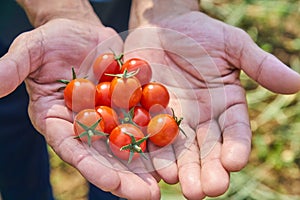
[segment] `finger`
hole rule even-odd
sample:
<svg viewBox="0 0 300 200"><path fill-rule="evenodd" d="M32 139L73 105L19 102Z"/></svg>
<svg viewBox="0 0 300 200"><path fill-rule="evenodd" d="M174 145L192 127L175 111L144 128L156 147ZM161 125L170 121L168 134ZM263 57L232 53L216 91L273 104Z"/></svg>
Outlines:
<svg viewBox="0 0 300 200"><path fill-rule="evenodd" d="M172 145L166 146L161 148L154 145L149 142L148 145L149 152L153 165L154 168L158 174L165 182L170 184L174 184L178 182L178 173L175 155L173 150Z"/></svg>
<svg viewBox="0 0 300 200"><path fill-rule="evenodd" d="M198 143L200 147L201 155L201 180L203 192L208 196L218 196L226 192L229 186L229 175L223 166L221 162L221 150L222 146L221 139L221 134L220 129L216 121L209 121L198 126L197 135Z"/></svg>
<svg viewBox="0 0 300 200"><path fill-rule="evenodd" d="M24 33L17 37L12 44L8 51L0 60L0 79L1 83L0 92L0 97L6 96L13 91L20 85L30 72L30 61L31 59L29 54L28 47L34 45L38 46L39 42L33 39L29 43L28 39L29 33Z"/></svg>
<svg viewBox="0 0 300 200"><path fill-rule="evenodd" d="M113 189L117 188L120 183L120 179L115 171L114 171L112 166L108 168L109 163L102 164L95 159L86 148L79 141L74 139L73 131L73 127L72 123L67 123L63 120L51 118L47 118L46 123L46 139L49 144L53 149L62 159L76 168L81 172L84 177L94 184L101 187L101 189L109 191Z"/></svg>
<svg viewBox="0 0 300 200"><path fill-rule="evenodd" d="M178 170L178 174L181 187L183 195L188 199L203 199L205 196L202 189L202 185L200 180L201 176L200 171L200 160L199 149L196 141L195 140L195 134L194 130L183 124L181 128L185 131L185 135L181 133L176 140L174 144L173 144L177 159Z"/></svg>
<svg viewBox="0 0 300 200"><path fill-rule="evenodd" d="M250 126L248 113L247 106L245 98L244 90L242 88L235 86L224 86L227 95L227 101L229 105L224 112L220 115L219 119L219 123L223 137L222 151L221 156L222 163L225 168L229 171L238 171L245 167L248 162L249 157L251 149L251 135L252 137Z"/></svg>
<svg viewBox="0 0 300 200"><path fill-rule="evenodd" d="M140 156L134 159L128 163L128 160L122 160L118 159L119 162L116 162L116 157L111 154L108 159L120 176L121 182L120 186L115 190L111 192L120 196L125 194L124 198L129 199L139 199L143 196L143 199L160 199L160 189L157 183L157 177L153 176L153 174L156 175L153 171L153 167L150 162L148 153L145 153L144 156ZM103 148L104 146L102 143L97 150L98 154L100 152L103 156L108 154L107 148ZM139 189L139 191L136 190Z"/></svg>
<svg viewBox="0 0 300 200"><path fill-rule="evenodd" d="M119 186L115 189L110 192L116 195L128 199L160 199L160 189L157 183L157 179L153 175L153 166L152 168L148 166L146 161L148 161L147 157L140 156L134 159L128 164L128 160L122 160L113 155L109 148L106 141L100 140L94 142L93 146L97 150L93 152L94 157L97 157L98 161L109 168L113 168L118 174L120 178L120 182ZM93 151L93 147L92 149L88 148L89 151Z"/></svg>
<svg viewBox="0 0 300 200"><path fill-rule="evenodd" d="M124 172L119 172L119 176L121 180L121 182L119 186L116 190L112 191L113 193L118 195L119 196L128 199L137 200L141 199L150 200L158 200L160 199L160 195L159 188L157 183L154 178L144 174L139 174L137 175L132 173Z"/></svg>
<svg viewBox="0 0 300 200"><path fill-rule="evenodd" d="M241 67L245 72L249 76L263 86L272 91L278 93L283 93L285 94L294 93L300 90L300 75L288 67L284 64L278 59L274 56L266 52L259 48L245 32L239 29L232 28L231 26L226 26L224 29L225 50L227 54L227 59L237 67Z"/></svg>

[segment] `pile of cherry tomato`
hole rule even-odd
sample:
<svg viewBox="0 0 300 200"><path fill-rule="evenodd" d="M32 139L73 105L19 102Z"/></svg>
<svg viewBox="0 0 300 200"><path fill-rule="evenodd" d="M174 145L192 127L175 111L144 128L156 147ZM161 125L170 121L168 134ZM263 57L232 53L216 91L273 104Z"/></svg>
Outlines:
<svg viewBox="0 0 300 200"><path fill-rule="evenodd" d="M166 87L161 83L151 81L152 77L152 71L150 65L144 60L137 58L133 58L123 62L122 54L118 56L113 53L105 53L98 56L93 64L93 72L97 80L96 84L87 78L77 78L73 68L73 79L69 81L65 80L60 80L60 82L65 83L64 94L65 105L76 114L73 122L75 138L88 143L89 146L94 141L102 138L106 138L111 151L115 156L128 162L137 157L144 154L147 150L147 140L160 147L164 147L170 144L174 141L181 130L179 126L182 118L178 119L173 113L168 112L168 108L170 96Z"/></svg>

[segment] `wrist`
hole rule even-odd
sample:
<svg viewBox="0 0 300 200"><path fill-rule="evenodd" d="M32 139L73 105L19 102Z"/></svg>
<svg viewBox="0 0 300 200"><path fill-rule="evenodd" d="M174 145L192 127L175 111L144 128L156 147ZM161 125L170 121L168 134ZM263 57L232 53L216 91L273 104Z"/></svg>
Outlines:
<svg viewBox="0 0 300 200"><path fill-rule="evenodd" d="M101 22L94 12L88 0L15 0L21 5L25 11L31 23L35 28L53 19L58 18L75 19L81 21L86 21L90 23L97 23Z"/></svg>
<svg viewBox="0 0 300 200"><path fill-rule="evenodd" d="M176 16L184 14L188 12L195 11L199 11L199 0L183 0L185 1L179 0L142 0L144 1L138 0L133 0L132 2L130 22L130 28L134 28L138 26L142 26L147 24L156 23L165 20L171 19Z"/></svg>

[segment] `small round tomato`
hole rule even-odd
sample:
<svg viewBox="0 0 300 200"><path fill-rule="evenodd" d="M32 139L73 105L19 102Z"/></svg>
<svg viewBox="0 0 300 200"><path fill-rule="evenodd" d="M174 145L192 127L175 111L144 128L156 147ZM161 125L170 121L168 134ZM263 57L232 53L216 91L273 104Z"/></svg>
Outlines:
<svg viewBox="0 0 300 200"><path fill-rule="evenodd" d="M121 159L130 161L138 157L145 152L146 148L146 139L144 135L140 129L135 126L131 124L122 124L113 129L113 130L109 136L109 144L110 148L114 155Z"/></svg>
<svg viewBox="0 0 300 200"><path fill-rule="evenodd" d="M130 123L136 125L144 132L146 132L146 129L151 117L148 111L140 106L136 106L133 108L128 112L121 110L122 111L119 116L121 123Z"/></svg>
<svg viewBox="0 0 300 200"><path fill-rule="evenodd" d="M123 77L125 78L116 77L111 81L110 92L111 100L113 104L114 105L123 109L128 110L139 103L140 100L142 95L142 89L140 83L136 77L132 76L130 77Z"/></svg>
<svg viewBox="0 0 300 200"><path fill-rule="evenodd" d="M86 79L82 78L76 78L72 80L66 85L66 86L64 90L64 97L66 106L70 109L75 112L78 112L84 109L93 108L95 107L95 98L96 88L94 84L90 81Z"/></svg>
<svg viewBox="0 0 300 200"><path fill-rule="evenodd" d="M133 58L128 60L122 65L121 72L122 74L125 70L125 68L128 72L137 71L138 69L138 73L135 76L137 77L141 84L142 85L149 83L152 77L152 71L150 65L144 60L137 58Z"/></svg>
<svg viewBox="0 0 300 200"><path fill-rule="evenodd" d="M155 116L150 120L150 121L147 128L147 132L149 136L149 140L154 144L161 147L166 146L172 143L175 139L179 133L180 129L179 128L178 122L174 119L174 117L168 114L159 114Z"/></svg>
<svg viewBox="0 0 300 200"><path fill-rule="evenodd" d="M118 56L112 53L105 53L100 55L99 55L94 62L93 67L93 71L96 78L98 78L99 83L100 82L110 81L114 78L112 76L108 76L105 74L116 74L120 73L120 69L121 67L119 63L122 58L122 55Z"/></svg>
<svg viewBox="0 0 300 200"><path fill-rule="evenodd" d="M77 113L77 114L74 119L73 126L74 132L76 136L75 138L77 138L84 142L88 142L89 145L91 145L91 142L99 139L106 135L103 131L105 126L104 122L98 112L94 109L85 109Z"/></svg>
<svg viewBox="0 0 300 200"><path fill-rule="evenodd" d="M143 133L146 133L147 129L147 126L151 118L151 117L148 111L142 107L140 106L136 106L135 108L134 106L134 111L132 121L141 129Z"/></svg>
<svg viewBox="0 0 300 200"><path fill-rule="evenodd" d="M143 86L142 93L141 101L140 102L143 107L151 113L157 113L162 111L163 110L168 106L170 98L169 92L165 86L159 83L155 82L151 82Z"/></svg>
<svg viewBox="0 0 300 200"><path fill-rule="evenodd" d="M137 107L134 107L133 115L132 119L134 123L141 127L146 127L148 124L151 118L149 112L147 110L140 106L135 106Z"/></svg>
<svg viewBox="0 0 300 200"><path fill-rule="evenodd" d="M100 107L96 107L96 111L100 114L101 117L104 122L105 126L104 127L104 132L108 134L110 134L113 129L119 124L118 117L117 113L110 107L106 106L98 106Z"/></svg>
<svg viewBox="0 0 300 200"><path fill-rule="evenodd" d="M96 85L95 103L95 106L106 106L110 107L111 105L110 87L111 82L102 82Z"/></svg>

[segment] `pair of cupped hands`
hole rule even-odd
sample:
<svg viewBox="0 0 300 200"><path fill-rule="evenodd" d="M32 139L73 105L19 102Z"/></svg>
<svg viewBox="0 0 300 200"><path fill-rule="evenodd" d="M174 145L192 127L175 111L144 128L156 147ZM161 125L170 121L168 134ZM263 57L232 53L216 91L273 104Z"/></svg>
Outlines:
<svg viewBox="0 0 300 200"><path fill-rule="evenodd" d="M297 92L300 88L300 76L273 56L260 49L244 31L211 18L200 12L187 12L170 19L165 19L158 22L136 26L128 32L128 36L125 41L111 28L103 26L99 20L55 18L50 20L31 31L22 34L17 37L6 54L0 59L0 96L2 97L12 92L20 84L25 81L30 100L29 109L30 119L37 130L46 138L47 142L62 159L76 168L89 181L104 190L128 199L160 199L160 192L158 181L162 179L171 185L180 182L183 195L189 199L200 199L206 196L218 196L225 192L229 186L230 172L240 171L247 163L251 148L251 134L245 92L239 78L241 70L261 85L274 92L287 94ZM71 70L74 66L76 71L84 73L89 70L89 65L98 53L112 50L116 53L124 52L126 60L132 57L142 58L150 62L153 72L153 79L166 85L172 94L171 104L178 116L183 117L182 128L187 136L180 134L174 144L159 149L149 145L149 160L141 158L133 161L127 165L109 155L104 141L97 141L91 148L75 139L72 125L74 114L64 105L63 92L57 89L62 86L56 80L72 78Z"/></svg>

